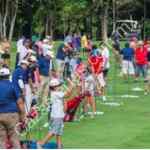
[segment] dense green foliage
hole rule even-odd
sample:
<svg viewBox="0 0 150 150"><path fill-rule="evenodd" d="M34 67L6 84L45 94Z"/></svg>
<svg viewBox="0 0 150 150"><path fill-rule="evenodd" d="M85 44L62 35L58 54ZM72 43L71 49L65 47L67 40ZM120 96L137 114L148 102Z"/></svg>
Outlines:
<svg viewBox="0 0 150 150"><path fill-rule="evenodd" d="M16 23L14 30L14 37L18 37L19 35L24 34L31 36L31 34L38 34L41 36L48 35L52 35L55 39L62 38L68 32L84 32L88 33L92 37L98 39L104 39L111 35L114 28L115 21L119 19L131 19L131 15L134 20L138 20L143 28L144 6L144 1L138 0L124 0L126 1L118 0L19 0L19 6L17 14ZM150 14L149 15L148 7L150 6L150 2L147 0L145 0L145 18L149 18Z"/></svg>

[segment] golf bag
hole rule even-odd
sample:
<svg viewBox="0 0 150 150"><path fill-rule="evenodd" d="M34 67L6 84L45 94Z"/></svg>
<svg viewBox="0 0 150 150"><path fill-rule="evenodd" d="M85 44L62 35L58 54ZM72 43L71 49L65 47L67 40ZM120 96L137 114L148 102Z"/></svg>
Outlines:
<svg viewBox="0 0 150 150"><path fill-rule="evenodd" d="M70 122L74 120L75 112L76 114L77 109L79 106L82 100L86 95L84 94L85 95L80 95L75 97L71 99L67 102L67 109L66 114L64 118L65 123L66 122Z"/></svg>

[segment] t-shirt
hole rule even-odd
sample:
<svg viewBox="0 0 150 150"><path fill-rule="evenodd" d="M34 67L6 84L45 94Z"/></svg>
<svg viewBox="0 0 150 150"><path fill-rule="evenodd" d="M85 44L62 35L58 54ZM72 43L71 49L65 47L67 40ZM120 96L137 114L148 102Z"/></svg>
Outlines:
<svg viewBox="0 0 150 150"><path fill-rule="evenodd" d="M95 82L93 76L91 75L87 75L89 76L85 77L85 90L89 91L93 91L95 86Z"/></svg>
<svg viewBox="0 0 150 150"><path fill-rule="evenodd" d="M65 113L64 112L64 93L60 91L52 91L51 94L52 110L51 113L51 117L54 118L64 118Z"/></svg>
<svg viewBox="0 0 150 150"><path fill-rule="evenodd" d="M57 51L56 58L56 59L63 60L64 62L66 55L64 51L63 52L64 44L61 44L58 49Z"/></svg>
<svg viewBox="0 0 150 150"><path fill-rule="evenodd" d="M136 49L135 52L135 59L136 63L140 65L144 65L147 64L147 48L145 47L140 48L142 47L140 47Z"/></svg>
<svg viewBox="0 0 150 150"><path fill-rule="evenodd" d="M0 93L0 113L13 113L18 112L17 101L20 95L20 92L16 91L15 87L14 87L13 83L8 80L0 80L0 90L1 88Z"/></svg>
<svg viewBox="0 0 150 150"><path fill-rule="evenodd" d="M121 53L123 56L123 60L132 61L134 56L134 49L132 48L123 48L121 52Z"/></svg>
<svg viewBox="0 0 150 150"><path fill-rule="evenodd" d="M102 50L102 55L104 59L104 68L107 69L110 67L109 57L110 53L109 55L109 50L106 48L104 48L103 52Z"/></svg>

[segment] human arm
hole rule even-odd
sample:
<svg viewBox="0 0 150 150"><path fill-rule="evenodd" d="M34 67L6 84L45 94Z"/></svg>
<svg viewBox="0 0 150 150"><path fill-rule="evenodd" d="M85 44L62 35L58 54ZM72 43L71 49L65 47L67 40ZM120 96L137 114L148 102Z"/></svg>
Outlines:
<svg viewBox="0 0 150 150"><path fill-rule="evenodd" d="M19 97L17 101L17 105L19 110L20 120L23 121L25 120L25 112L24 101L22 97Z"/></svg>

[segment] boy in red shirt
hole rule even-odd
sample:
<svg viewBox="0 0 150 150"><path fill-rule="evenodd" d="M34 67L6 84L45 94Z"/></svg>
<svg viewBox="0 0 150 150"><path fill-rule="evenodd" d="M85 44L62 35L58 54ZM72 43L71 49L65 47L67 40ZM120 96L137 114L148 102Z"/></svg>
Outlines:
<svg viewBox="0 0 150 150"><path fill-rule="evenodd" d="M148 63L147 58L148 50L147 52L147 47L144 46L142 41L139 41L138 44L138 46L135 51L135 57L136 71L136 75L138 78L141 72L144 78L145 79L146 79L147 73L147 65Z"/></svg>

